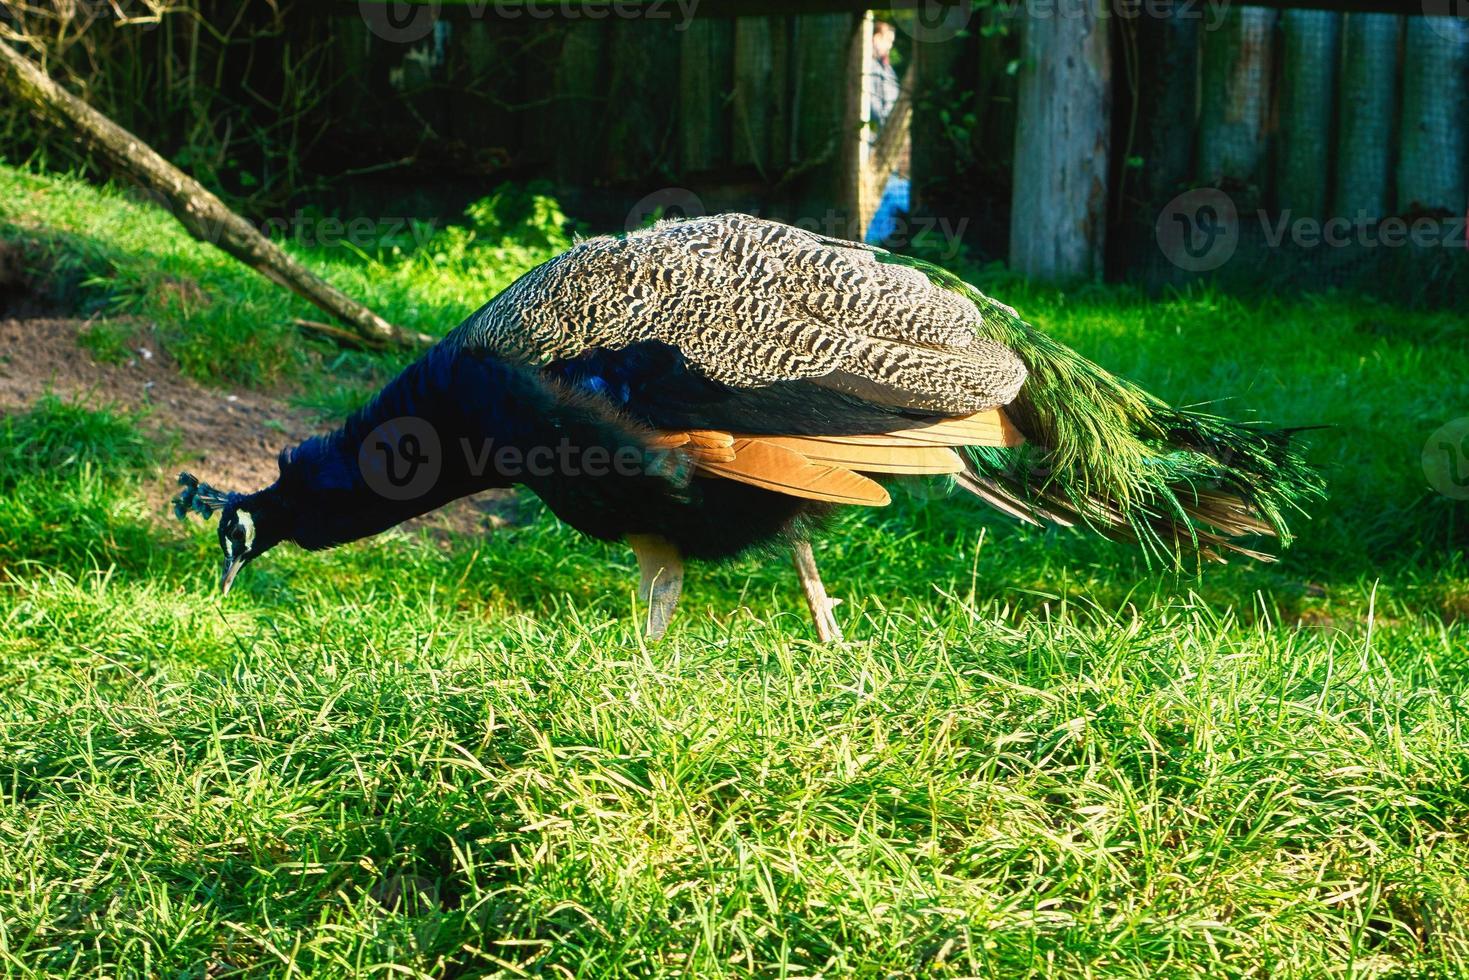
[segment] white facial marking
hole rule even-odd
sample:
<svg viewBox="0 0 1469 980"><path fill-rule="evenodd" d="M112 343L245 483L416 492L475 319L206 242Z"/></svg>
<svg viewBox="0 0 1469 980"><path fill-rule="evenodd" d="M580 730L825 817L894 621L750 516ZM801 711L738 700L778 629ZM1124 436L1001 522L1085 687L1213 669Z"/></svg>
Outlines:
<svg viewBox="0 0 1469 980"><path fill-rule="evenodd" d="M256 531L252 516L247 511L241 510L236 511L236 518L239 525L243 530L244 534L245 551L247 552L252 548L256 535Z"/></svg>

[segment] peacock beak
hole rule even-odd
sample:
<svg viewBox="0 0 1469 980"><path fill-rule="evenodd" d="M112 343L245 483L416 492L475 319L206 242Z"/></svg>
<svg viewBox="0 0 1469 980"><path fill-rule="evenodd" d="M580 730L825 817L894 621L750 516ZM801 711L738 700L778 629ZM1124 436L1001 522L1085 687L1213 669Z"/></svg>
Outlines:
<svg viewBox="0 0 1469 980"><path fill-rule="evenodd" d="M227 596L231 589L236 576L240 569L246 562L241 558L226 558L224 563L221 581L221 596Z"/></svg>

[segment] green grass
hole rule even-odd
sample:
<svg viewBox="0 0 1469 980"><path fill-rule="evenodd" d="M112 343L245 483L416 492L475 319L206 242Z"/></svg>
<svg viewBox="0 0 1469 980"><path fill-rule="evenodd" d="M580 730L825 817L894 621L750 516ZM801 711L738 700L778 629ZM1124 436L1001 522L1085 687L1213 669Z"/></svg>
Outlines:
<svg viewBox="0 0 1469 980"><path fill-rule="evenodd" d="M845 515L817 549L851 643L817 647L785 558L767 555L694 571L670 637L648 645L635 627L631 554L584 541L532 504L528 525L446 544L402 532L319 555L283 549L249 568L227 603L214 596L218 552L211 529L169 523L143 500L170 472L131 420L51 400L0 424L0 974L18 976L1090 976L1451 977L1469 974L1469 648L1464 506L1430 494L1417 459L1428 433L1469 404L1469 359L1450 314L1394 309L1343 295L1237 299L1205 291L1153 300L1123 289L1044 292L986 273L984 285L1090 356L1173 400L1228 399L1221 411L1336 427L1302 436L1332 491L1280 565L1235 564L1194 577L1157 576L1128 548L1074 534L1020 529L963 501L900 493L889 510ZM135 204L78 184L0 169L12 224L88 237L128 274L94 288L130 290L148 264L131 256ZM391 368L370 357L348 366L284 330L288 371L261 382L352 387ZM215 288L251 296L251 278L185 241L162 245L156 256ZM484 299L424 279L421 308L442 311L441 330ZM87 201L128 217L115 227L86 224ZM37 191L48 188L77 212L71 229ZM480 258L447 257L449 279ZM375 274L342 261L342 282Z"/></svg>
<svg viewBox="0 0 1469 980"><path fill-rule="evenodd" d="M0 164L0 239L21 243L53 301L95 314L131 315L155 324L184 373L206 382L300 389L305 402L333 407L357 399L393 360L343 352L328 344L306 342L293 324L296 318L322 320L320 310L190 237L168 212L143 200L139 192L90 185L80 179L36 173ZM384 219L376 232L360 236L375 245L370 251L337 233L331 236L318 215L287 222L284 249L400 326L440 335L527 270L553 256L571 242L555 202L537 193L504 188L471 208L466 224L435 230ZM93 327L88 345L105 358L116 354L117 338Z"/></svg>

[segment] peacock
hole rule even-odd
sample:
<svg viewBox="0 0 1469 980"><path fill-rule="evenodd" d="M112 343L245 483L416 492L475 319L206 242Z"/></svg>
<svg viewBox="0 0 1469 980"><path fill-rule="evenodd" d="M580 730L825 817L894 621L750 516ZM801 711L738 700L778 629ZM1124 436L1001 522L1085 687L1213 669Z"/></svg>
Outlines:
<svg viewBox="0 0 1469 980"><path fill-rule="evenodd" d="M1267 560L1250 542L1261 535L1291 541L1286 519L1324 491L1284 431L1172 407L1033 328L1015 312L944 269L919 259L740 213L661 222L623 236L590 238L528 272L425 352L336 430L280 452L278 480L253 493L223 492L182 473L175 514L218 515L225 594L241 568L282 541L317 550L374 535L471 493L521 484L537 494L558 518L590 537L629 544L637 559L647 635L663 635L679 601L686 560L716 561L769 545L789 546L820 640L841 638L809 541L838 506L884 507L893 480L938 476L1020 522L1078 527L1138 542L1151 557L1221 559L1229 551Z"/></svg>

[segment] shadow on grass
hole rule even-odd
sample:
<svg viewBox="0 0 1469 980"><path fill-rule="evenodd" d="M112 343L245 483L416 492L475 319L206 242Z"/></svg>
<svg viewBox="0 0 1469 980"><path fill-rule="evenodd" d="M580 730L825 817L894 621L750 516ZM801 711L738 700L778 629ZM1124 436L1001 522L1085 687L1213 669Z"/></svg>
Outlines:
<svg viewBox="0 0 1469 980"><path fill-rule="evenodd" d="M823 540L820 562L834 594L937 603L944 595L1002 602L1016 612L1038 612L1067 601L1113 610L1129 605L1157 606L1189 593L1281 622L1361 618L1374 582L1379 589L1379 607L1459 618L1469 605L1461 545L1469 528L1464 503L1430 496L1403 508L1384 491L1380 500L1349 496L1322 504L1317 519L1300 523L1300 540L1277 565L1240 560L1225 566L1150 567L1134 547L1073 531L1021 529L962 495L939 499L900 494L890 509L843 514ZM183 575L190 581L213 577L213 536L201 535L191 544L167 534L138 503L136 483L159 459L158 449L139 435L133 420L48 398L29 412L0 423L0 487L5 493L0 563L21 575L29 562L79 575L112 566L120 576ZM587 541L532 504L530 525L437 548L420 541L382 540L357 545L329 556L272 554L241 583L268 604L295 601L286 570L327 562L332 571L320 583L350 596L416 579L465 584L458 601L472 607L502 601L545 616L571 605L617 617L628 612L635 575L627 550ZM734 607L741 595L795 592L787 558L778 547L724 567L696 567L690 600Z"/></svg>

